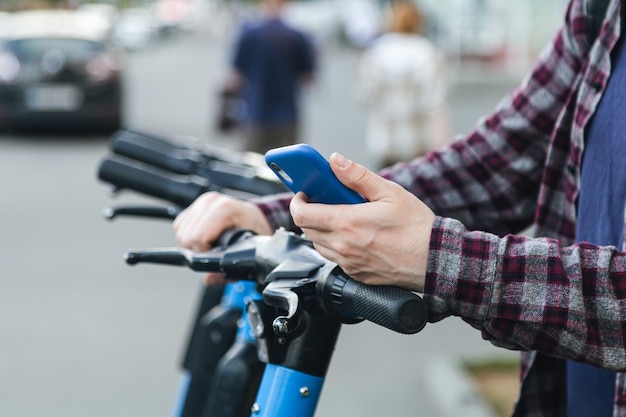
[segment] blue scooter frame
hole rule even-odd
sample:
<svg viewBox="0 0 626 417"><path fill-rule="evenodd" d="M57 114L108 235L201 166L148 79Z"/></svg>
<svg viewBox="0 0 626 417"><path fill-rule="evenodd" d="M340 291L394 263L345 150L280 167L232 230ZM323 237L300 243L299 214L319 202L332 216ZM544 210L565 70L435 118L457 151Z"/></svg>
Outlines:
<svg viewBox="0 0 626 417"><path fill-rule="evenodd" d="M256 283L241 281L224 285L223 294L219 303L208 310L196 321L196 331L205 335L202 341L192 339L189 344L189 350L183 365L184 370L170 417L197 416L242 416L243 410L251 407L253 398L246 399L246 392L257 388L263 365L256 357L256 342L248 321L245 305L251 300L260 299L261 295L256 289ZM241 369L242 365L245 372L233 381L228 376L232 375L231 367ZM223 403L229 404L228 409L224 410ZM240 404L233 408L232 403ZM231 334L236 329L234 338Z"/></svg>

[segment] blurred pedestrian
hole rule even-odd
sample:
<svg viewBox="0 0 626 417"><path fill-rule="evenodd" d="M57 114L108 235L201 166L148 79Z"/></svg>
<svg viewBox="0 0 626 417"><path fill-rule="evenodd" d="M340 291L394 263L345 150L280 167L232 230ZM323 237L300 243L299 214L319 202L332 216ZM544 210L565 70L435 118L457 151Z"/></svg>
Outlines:
<svg viewBox="0 0 626 417"><path fill-rule="evenodd" d="M369 159L377 169L424 155L430 150L448 144L450 136L446 97L448 89L444 57L430 40L425 37L425 20L419 9L409 0L391 2L388 30L370 44L360 60L358 94L369 107L369 117L366 136L366 146Z"/></svg>
<svg viewBox="0 0 626 417"><path fill-rule="evenodd" d="M300 114L299 105L301 88L313 79L316 66L316 59L313 44L305 33L289 25L282 19L281 13L288 0L260 0L262 15L257 21L244 25L236 42L232 59L232 69L227 88L241 91L244 105L242 110L241 121L245 136L245 150L264 153L269 149L299 142Z"/></svg>

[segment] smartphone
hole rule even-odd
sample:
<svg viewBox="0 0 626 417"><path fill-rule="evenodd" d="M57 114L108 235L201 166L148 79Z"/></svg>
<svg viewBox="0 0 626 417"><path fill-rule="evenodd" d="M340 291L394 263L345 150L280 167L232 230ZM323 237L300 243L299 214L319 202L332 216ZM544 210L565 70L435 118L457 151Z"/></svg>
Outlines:
<svg viewBox="0 0 626 417"><path fill-rule="evenodd" d="M314 148L306 144L296 144L268 150L265 156L265 161L270 168L285 185L295 193L301 191L305 193L311 202L330 204L349 204L362 203L367 201L362 195L344 185L339 181L331 170L329 162Z"/></svg>

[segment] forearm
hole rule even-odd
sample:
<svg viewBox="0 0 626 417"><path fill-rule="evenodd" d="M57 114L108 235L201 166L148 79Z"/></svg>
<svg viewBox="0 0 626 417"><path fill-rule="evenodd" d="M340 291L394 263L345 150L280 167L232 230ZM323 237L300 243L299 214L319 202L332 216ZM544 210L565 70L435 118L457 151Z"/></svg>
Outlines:
<svg viewBox="0 0 626 417"><path fill-rule="evenodd" d="M599 247L586 244L562 247L553 239L534 239L516 236L499 237L483 232L469 232L459 221L437 217L431 236L426 279L425 298L431 310L430 321L437 321L451 315L459 316L482 332L484 338L499 346L522 350L538 350L551 355L578 360L611 369L624 370L626 365L626 254L611 247Z"/></svg>

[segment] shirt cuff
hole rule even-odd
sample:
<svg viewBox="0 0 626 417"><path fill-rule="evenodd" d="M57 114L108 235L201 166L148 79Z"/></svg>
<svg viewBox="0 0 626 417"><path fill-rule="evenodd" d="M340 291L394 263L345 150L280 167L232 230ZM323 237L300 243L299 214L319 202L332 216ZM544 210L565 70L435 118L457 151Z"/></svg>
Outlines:
<svg viewBox="0 0 626 417"><path fill-rule="evenodd" d="M493 295L497 261L499 237L483 232L470 232L457 220L437 216L431 232L424 293L424 299L429 307L429 321L435 322L451 315L461 316L466 321L475 327L481 327L487 318Z"/></svg>

